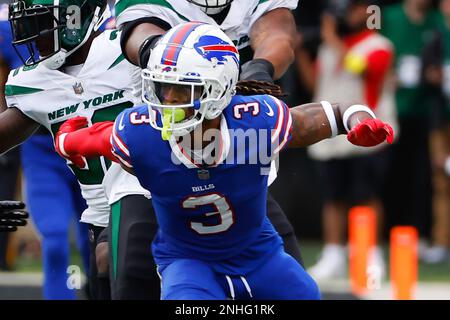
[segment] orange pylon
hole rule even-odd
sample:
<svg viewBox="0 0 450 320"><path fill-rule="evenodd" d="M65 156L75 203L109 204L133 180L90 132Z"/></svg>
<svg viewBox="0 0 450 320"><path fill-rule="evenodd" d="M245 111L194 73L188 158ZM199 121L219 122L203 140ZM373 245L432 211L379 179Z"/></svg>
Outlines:
<svg viewBox="0 0 450 320"><path fill-rule="evenodd" d="M414 294L417 283L418 271L418 233L415 227L401 226L392 228L390 236L390 263L391 281L394 299L401 300L409 300L414 298Z"/></svg>
<svg viewBox="0 0 450 320"><path fill-rule="evenodd" d="M364 294L368 288L367 282L368 278L367 270L369 257L376 244L376 232L377 228L376 223L376 215L374 210L370 207L358 206L351 209L349 213L349 270L351 289L354 294L359 295Z"/></svg>

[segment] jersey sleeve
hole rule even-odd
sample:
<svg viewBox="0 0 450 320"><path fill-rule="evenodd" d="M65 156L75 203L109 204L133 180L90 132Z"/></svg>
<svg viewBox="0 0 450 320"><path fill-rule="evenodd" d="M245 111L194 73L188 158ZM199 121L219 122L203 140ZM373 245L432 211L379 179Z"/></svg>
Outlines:
<svg viewBox="0 0 450 320"><path fill-rule="evenodd" d="M116 22L116 27L121 28L123 24L134 20L146 17L154 17L166 22L172 26L174 26L182 22L189 21L184 17L179 15L174 9L168 1L164 0L116 0L115 6Z"/></svg>
<svg viewBox="0 0 450 320"><path fill-rule="evenodd" d="M44 91L43 89L31 87L16 85L12 76L15 70L11 70L9 74L8 79L5 85L5 92L4 90L6 104L8 108L16 108L26 116L32 120L44 126L42 119L39 115L40 115L40 110L37 110L37 108L33 108L33 105L30 105L25 102L23 97L39 92Z"/></svg>
<svg viewBox="0 0 450 320"><path fill-rule="evenodd" d="M278 8L286 8L292 10L296 9L298 5L299 0L273 0L269 1L259 1L259 3L251 17L251 19L249 27L251 28L254 23L263 15L268 12Z"/></svg>
<svg viewBox="0 0 450 320"><path fill-rule="evenodd" d="M271 131L270 138L271 136L272 156L274 156L282 150L287 147L288 143L292 138L291 134L292 128L292 117L289 109L287 105L282 101L272 96L268 95L264 97L263 105L264 104L263 108L267 108L267 111L262 113L267 117L267 122L268 126Z"/></svg>
<svg viewBox="0 0 450 320"><path fill-rule="evenodd" d="M128 116L127 110L125 110L117 117L113 127L113 130L111 136L111 140L112 152L114 155L120 162L122 164L129 168L132 168L131 160L126 134L126 128L129 117Z"/></svg>
<svg viewBox="0 0 450 320"><path fill-rule="evenodd" d="M16 96L12 95L5 94L5 98L6 104L8 108L17 108L22 111L19 105L19 102Z"/></svg>

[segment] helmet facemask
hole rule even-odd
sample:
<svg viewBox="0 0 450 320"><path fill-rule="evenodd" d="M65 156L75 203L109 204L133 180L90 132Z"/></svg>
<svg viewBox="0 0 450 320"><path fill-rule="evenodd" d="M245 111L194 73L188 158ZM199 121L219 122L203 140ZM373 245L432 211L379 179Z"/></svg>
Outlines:
<svg viewBox="0 0 450 320"><path fill-rule="evenodd" d="M142 86L143 100L149 106L150 123L153 128L161 131L163 140L168 140L171 136L180 137L188 134L196 128L205 120L211 120L218 117L221 113L223 109L230 101L224 97L227 90L215 79L207 79L195 76L175 75L169 75L156 71L157 72L147 69L142 70ZM165 97L169 90L176 90L179 98L172 101L166 101Z"/></svg>
<svg viewBox="0 0 450 320"><path fill-rule="evenodd" d="M11 26L13 39L12 43L17 53L25 65L33 65L38 63L53 55L61 50L61 43L58 35L59 31L63 26L54 15L59 16L59 12L62 8L58 6L48 6L36 5L32 7L26 8L25 2L21 1L9 4L9 19ZM37 51L36 41L45 41L46 45L46 49L50 49L48 54L41 56ZM16 47L20 45L25 45L28 50L29 58L24 57ZM47 47L53 47L51 49Z"/></svg>
<svg viewBox="0 0 450 320"><path fill-rule="evenodd" d="M239 52L225 33L219 28L207 24L196 22L188 22L174 27L158 40L151 52L147 67L142 72L142 100L148 104L151 126L162 132L162 137L165 141L172 136L178 137L186 135L201 125L204 120L212 120L218 118L231 101L234 94L239 72ZM161 88L170 88L169 84L175 86L180 96L166 100L161 93Z"/></svg>
<svg viewBox="0 0 450 320"><path fill-rule="evenodd" d="M111 14L105 5L105 8L95 7L88 2L89 0L80 1L80 6L75 5L76 1L69 2L61 5L59 0L55 0L53 5L32 4L27 6L25 1L16 1L9 5L9 19L11 26L13 37L13 45L22 62L27 66L36 65L44 60L48 68L55 69L61 67L64 63L66 58L83 45L88 39L93 31L97 31L100 26ZM16 47L22 45L26 46L29 56L25 58Z"/></svg>

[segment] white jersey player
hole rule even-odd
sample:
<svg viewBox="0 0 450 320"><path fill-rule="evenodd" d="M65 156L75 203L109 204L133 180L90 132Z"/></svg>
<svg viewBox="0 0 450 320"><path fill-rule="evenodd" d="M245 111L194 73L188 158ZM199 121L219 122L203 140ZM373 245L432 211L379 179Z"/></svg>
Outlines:
<svg viewBox="0 0 450 320"><path fill-rule="evenodd" d="M172 27L184 22L193 21L200 21L220 27L233 42L240 51L250 45L249 33L252 26L261 16L270 11L279 8L286 8L292 10L297 7L298 0L245 0L223 1L225 5L230 4L228 12L222 23L218 23L212 16L221 13L221 9L198 6L194 6L190 3L198 4L205 3L205 1L173 0L117 0L115 5L116 15L116 24L120 28L124 23L147 17L155 17L167 22Z"/></svg>
<svg viewBox="0 0 450 320"><path fill-rule="evenodd" d="M133 99L131 91L131 80L128 74L133 66L124 59L120 49L119 40L120 33L116 30L107 30L93 40L89 54L84 64L65 68L65 72L50 69L42 63L30 67L24 66L11 71L6 86L6 99L8 107L17 109L25 115L46 128L54 135L67 119L77 116L87 117L91 125L97 122L114 121L117 115L124 109L133 106ZM102 158L87 160L85 168L80 169L75 166L69 165L79 181L83 197L87 203L88 207L82 215L81 222L103 227L108 226L110 208L103 184L105 174L111 165L109 161ZM139 186L139 182L132 176L122 170L115 171L116 175L108 179L110 184L115 183L122 187L122 196L129 194L149 194ZM105 186L108 191L113 186ZM123 183L122 178L128 183Z"/></svg>
<svg viewBox="0 0 450 320"><path fill-rule="evenodd" d="M241 65L254 58L251 46L250 32L256 21L265 14L276 9L284 8L291 10L297 8L298 0L236 0L232 1L228 0L217 1L185 0L117 0L115 5L116 21L117 28L122 28L128 24L124 32L127 33L134 27L137 22L150 22L155 24L166 30L179 24L190 21L200 21L220 27L233 42L240 52ZM135 73L133 76L134 89L136 98L141 97L140 73ZM215 3L216 1L217 5L208 6L208 3Z"/></svg>
<svg viewBox="0 0 450 320"><path fill-rule="evenodd" d="M120 30L111 30L100 33L98 29L108 16L106 0L101 7L99 2L92 3L79 0L59 0L56 6L50 10L44 8L52 5L45 0L14 1L10 6L9 17L12 26L14 46L25 45L29 53L29 58L20 56L25 65L10 72L5 89L5 93L8 109L0 115L0 152L4 152L27 139L40 125L44 127L54 135L66 120L78 116L86 117L89 121L89 125L105 121L114 121L116 117L123 109L133 107L133 101L130 69L136 68L123 58L120 47ZM97 158L86 161L86 166L81 169L68 163L79 182L83 196L88 206L81 216L81 221L88 224L94 240L91 249L91 276L96 278L95 245L102 230L108 225L110 213L110 204L128 195L137 195L149 200L149 192L142 188L135 177L127 173L103 158ZM72 5L79 6L82 14L74 20L81 19L79 28L70 28L67 19L68 8ZM29 31L29 20L22 18L30 15L36 16L36 25ZM108 199L106 192L117 191L117 196ZM109 288L108 269L102 270L106 275L105 286ZM53 21L60 27L54 28L45 21ZM105 174L109 171L109 179L104 180ZM114 184L118 187L113 188L105 183ZM107 298L111 295L106 293L103 298ZM35 48L39 51L37 55Z"/></svg>

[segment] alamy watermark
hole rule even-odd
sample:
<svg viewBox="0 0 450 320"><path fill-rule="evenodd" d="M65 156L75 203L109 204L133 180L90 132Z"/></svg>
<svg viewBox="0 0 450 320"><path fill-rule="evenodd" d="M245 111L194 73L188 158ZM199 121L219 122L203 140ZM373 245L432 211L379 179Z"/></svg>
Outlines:
<svg viewBox="0 0 450 320"><path fill-rule="evenodd" d="M66 16L66 21L67 28L71 30L74 29L81 29L81 8L76 5L71 5L67 7ZM367 13L369 16L366 25L369 30L380 30L381 28L382 19L381 14L381 10L380 6L376 5L371 5L367 7Z"/></svg>
<svg viewBox="0 0 450 320"><path fill-rule="evenodd" d="M68 276L66 283L67 288L71 290L80 290L82 286L82 274L81 269L79 266L75 265L69 265L66 272Z"/></svg>
<svg viewBox="0 0 450 320"><path fill-rule="evenodd" d="M66 23L67 29L71 30L76 29L81 29L81 9L79 6L75 5L71 5L67 7L66 16Z"/></svg>
<svg viewBox="0 0 450 320"><path fill-rule="evenodd" d="M367 12L369 15L366 25L369 30L380 30L381 28L381 23L382 19L381 14L381 9L379 6L375 5L371 5L367 7Z"/></svg>
<svg viewBox="0 0 450 320"><path fill-rule="evenodd" d="M367 279L366 282L366 288L369 290L379 290L381 289L382 279L382 270L380 266L376 265L369 265L366 270Z"/></svg>
<svg viewBox="0 0 450 320"><path fill-rule="evenodd" d="M287 145L289 134L281 129L275 130L259 129L250 128L246 129L229 129L224 132L219 129L207 129L199 140L198 137L193 138L189 135L183 136L177 147L172 149L171 158L172 162L176 165L180 165L187 159L194 164L204 166L213 166L219 163L227 164L250 165L259 165L270 169L271 162L277 159L280 151ZM270 170L261 170L261 174L267 175Z"/></svg>

